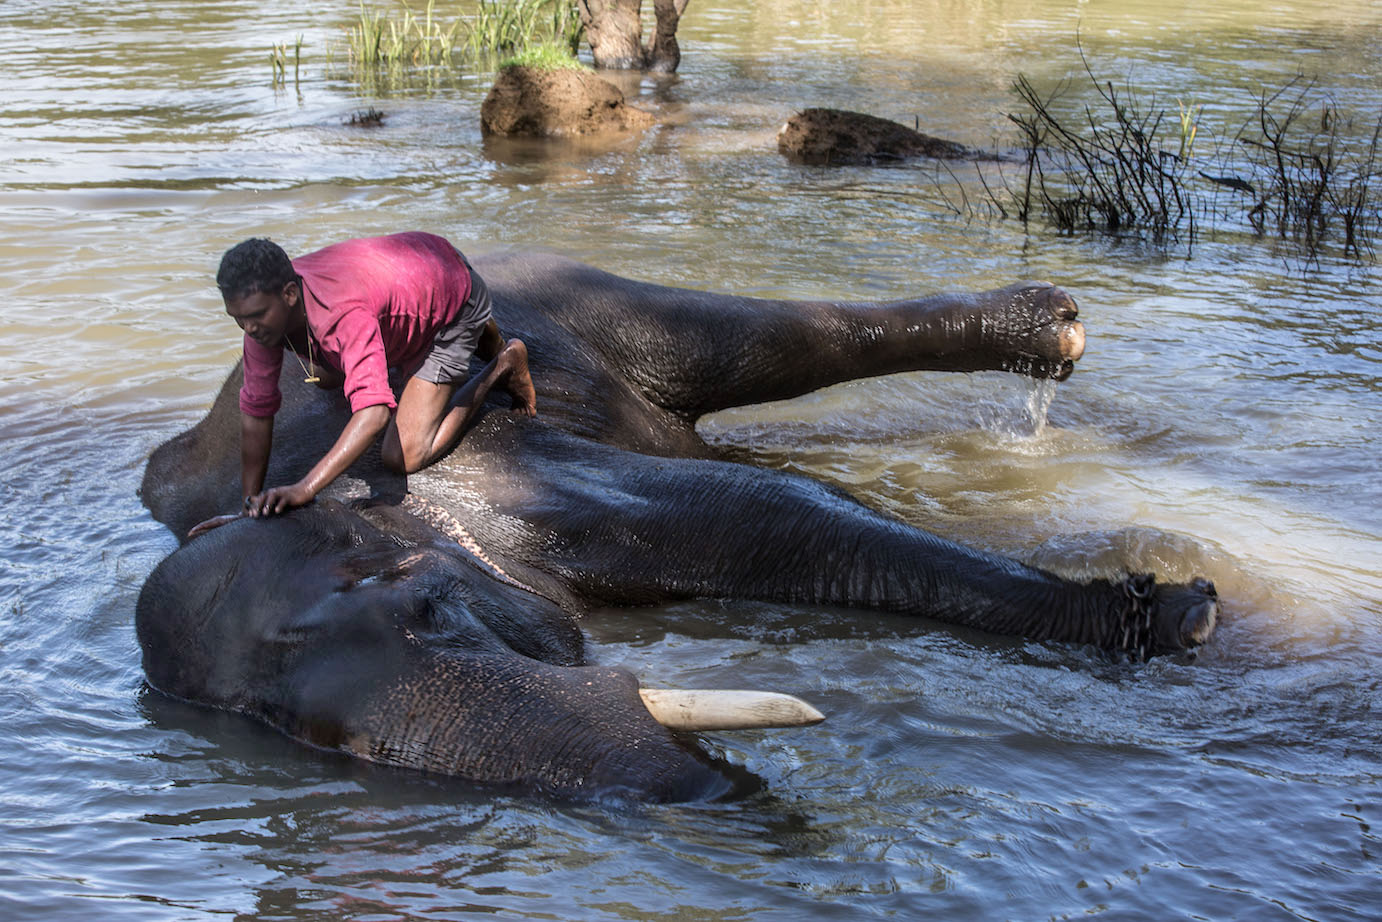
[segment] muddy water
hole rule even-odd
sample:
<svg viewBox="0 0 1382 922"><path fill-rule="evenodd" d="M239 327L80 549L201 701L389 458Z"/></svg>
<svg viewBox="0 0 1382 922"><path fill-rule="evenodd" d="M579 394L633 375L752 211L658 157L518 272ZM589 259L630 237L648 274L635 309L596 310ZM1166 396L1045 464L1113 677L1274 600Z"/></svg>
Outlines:
<svg viewBox="0 0 1382 922"><path fill-rule="evenodd" d="M466 917L604 919L1172 917L1362 919L1378 912L1382 586L1381 319L1376 273L1328 253L1313 267L1232 228L1186 249L1066 237L953 213L926 168L801 169L777 157L771 136L791 111L810 104L867 109L976 146L1003 142L1008 82L1019 70L1048 82L1076 72L1078 38L1096 66L1227 119L1261 90L1305 71L1347 108L1377 113L1381 16L1373 4L940 3L692 2L683 25L684 65L675 81L625 81L668 125L604 150L506 148L481 144L477 111L489 78L464 72L367 91L323 64L355 5L336 1L310 16L277 3L7 2L0 6L0 498L0 916L9 919L377 919ZM221 251L244 236L268 233L294 251L403 227L440 231L470 250L536 244L650 281L773 295L883 297L1048 276L1077 293L1091 335L1088 355L1071 381L1046 391L1003 376L896 376L708 419L704 432L747 460L823 476L887 511L946 535L1079 574L1132 566L1214 578L1226 602L1220 634L1199 659L1127 667L1084 652L838 613L717 602L601 613L588 625L595 657L665 685L775 688L803 694L831 717L815 730L714 735L707 744L765 776L767 793L740 803L667 807L553 803L372 769L315 753L243 720L174 704L143 689L131 618L138 585L173 542L134 496L145 454L202 413L238 349L208 281ZM301 80L272 88L267 49L304 35ZM341 122L368 104L388 113L382 128L356 131Z"/></svg>

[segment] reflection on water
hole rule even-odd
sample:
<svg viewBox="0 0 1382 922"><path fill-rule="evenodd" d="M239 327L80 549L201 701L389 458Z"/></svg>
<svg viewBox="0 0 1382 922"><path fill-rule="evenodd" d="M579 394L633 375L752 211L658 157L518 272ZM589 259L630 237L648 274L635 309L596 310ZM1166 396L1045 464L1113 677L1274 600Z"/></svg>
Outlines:
<svg viewBox="0 0 1382 922"><path fill-rule="evenodd" d="M1009 80L1020 70L1050 84L1076 71L1079 44L1100 71L1231 121L1260 91L1306 71L1345 108L1376 113L1382 17L1373 3L924 2L691 4L682 28L684 67L675 78L622 77L624 91L665 119L646 135L592 148L482 144L477 119L488 77L467 72L370 96L325 63L326 49L357 11L349 2L307 12L280 3L8 3L0 7L5 104L0 110L0 338L5 568L0 573L0 906L4 918L276 918L690 918L1033 917L1107 913L1120 917L1365 918L1376 903L1382 533L1378 479L1382 329L1373 271L1325 258L1309 271L1270 244L1228 234L1176 253L1128 240L1060 238L999 221L962 221L939 198L927 166L834 171L790 166L775 154L774 131L794 109L817 104L869 110L975 146L1004 145ZM784 403L724 412L701 428L736 458L824 477L907 522L1079 575L1130 567L1213 577L1226 603L1219 636L1195 661L1165 659L1135 669L1092 653L853 613L718 602L597 613L589 622L592 656L662 685L775 688L804 695L830 717L817 729L716 735L707 745L765 778L766 790L744 802L670 807L557 803L388 772L303 748L263 728L143 692L131 611L142 579L174 543L134 496L147 451L200 416L239 349L209 282L220 252L246 235L267 233L294 251L409 226L443 232L467 249L542 245L648 281L771 295L875 298L1051 277L1077 295L1091 346L1070 382L1037 387L1002 375L906 375L853 383ZM273 89L267 51L304 35L303 81ZM387 112L377 130L345 124L366 104Z"/></svg>

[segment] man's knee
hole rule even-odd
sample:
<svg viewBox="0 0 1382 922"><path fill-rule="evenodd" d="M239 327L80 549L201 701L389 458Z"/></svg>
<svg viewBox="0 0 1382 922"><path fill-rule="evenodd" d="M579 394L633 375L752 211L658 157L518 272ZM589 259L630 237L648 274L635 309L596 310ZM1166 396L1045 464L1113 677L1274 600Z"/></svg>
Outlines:
<svg viewBox="0 0 1382 922"><path fill-rule="evenodd" d="M393 472L406 475L416 473L429 465L431 461L425 449L408 450L397 440L388 440L381 445L381 460L385 467Z"/></svg>

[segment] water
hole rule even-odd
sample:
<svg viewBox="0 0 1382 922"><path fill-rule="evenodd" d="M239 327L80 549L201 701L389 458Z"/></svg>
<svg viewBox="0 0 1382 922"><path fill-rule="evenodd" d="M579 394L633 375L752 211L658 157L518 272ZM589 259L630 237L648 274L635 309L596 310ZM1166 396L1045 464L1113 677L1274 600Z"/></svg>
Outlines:
<svg viewBox="0 0 1382 922"><path fill-rule="evenodd" d="M1259 90L1306 71L1347 108L1377 112L1382 15L1373 4L920 3L694 2L685 15L680 76L624 82L669 125L604 149L532 153L480 143L477 114L489 77L467 73L366 93L321 63L356 7L343 1L309 15L278 3L6 2L0 6L0 287L0 454L4 557L0 589L0 916L9 919L362 919L440 918L681 919L1158 917L1360 919L1378 914L1382 679L1382 492L1378 476L1382 322L1375 273L1327 253L1315 268L1230 228L1192 249L1024 233L1014 224L956 217L923 166L835 171L792 167L774 153L773 132L795 108L823 104L866 109L975 146L1001 142L1013 74L1053 81L1077 69L1076 32L1095 65L1226 118ZM907 521L1079 575L1130 566L1213 577L1226 603L1220 633L1199 659L1128 668L1081 651L826 611L716 602L598 613L588 623L594 657L666 686L764 687L803 694L830 717L816 729L711 735L708 745L766 778L766 793L738 803L660 807L556 803L391 772L308 750L250 722L181 705L144 690L131 617L142 578L175 543L134 495L146 454L202 414L239 349L209 281L220 252L248 234L268 234L297 252L342 238L417 227L443 232L468 250L537 244L649 281L769 295L879 297L1048 276L1076 292L1091 340L1074 378L1047 393L1005 376L896 376L716 416L702 430L737 456L826 478ZM271 88L268 49L304 35L303 81ZM388 113L379 130L341 124L369 104Z"/></svg>

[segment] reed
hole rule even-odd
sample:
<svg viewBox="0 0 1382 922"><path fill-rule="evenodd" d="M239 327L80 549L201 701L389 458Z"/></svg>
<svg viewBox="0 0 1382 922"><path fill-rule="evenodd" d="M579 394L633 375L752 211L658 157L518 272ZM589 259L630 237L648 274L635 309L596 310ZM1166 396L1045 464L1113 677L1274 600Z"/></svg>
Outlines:
<svg viewBox="0 0 1382 922"><path fill-rule="evenodd" d="M470 18L458 17L445 21L436 13L434 0L429 0L419 14L404 0L399 0L393 14L368 6L362 1L355 22L348 28L345 49L350 76L367 88L414 79L419 74L429 82L439 79L462 58L481 68L496 68L498 57L540 47L543 60L553 67L561 56L574 62L584 31L574 0L479 0Z"/></svg>
<svg viewBox="0 0 1382 922"><path fill-rule="evenodd" d="M585 31L575 3L569 0L480 0L477 11L470 24L467 41L471 55L478 57L488 54L512 52L535 46L557 46L566 48L568 57L575 58Z"/></svg>
<svg viewBox="0 0 1382 922"><path fill-rule="evenodd" d="M400 3L401 16L393 19L385 13L365 7L362 1L356 23L348 29L347 49L352 68L397 68L405 66L424 66L450 63L457 49L457 39L463 23L459 18L446 26L436 17L434 0L428 0L420 19L406 3Z"/></svg>
<svg viewBox="0 0 1382 922"><path fill-rule="evenodd" d="M286 84L287 43L280 43L273 46L270 55L270 60L272 71L272 84L276 87ZM301 53L304 42L304 36L299 33L293 47L293 69L295 86L300 82Z"/></svg>

